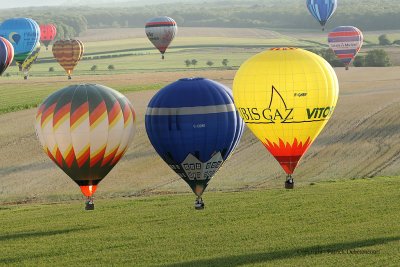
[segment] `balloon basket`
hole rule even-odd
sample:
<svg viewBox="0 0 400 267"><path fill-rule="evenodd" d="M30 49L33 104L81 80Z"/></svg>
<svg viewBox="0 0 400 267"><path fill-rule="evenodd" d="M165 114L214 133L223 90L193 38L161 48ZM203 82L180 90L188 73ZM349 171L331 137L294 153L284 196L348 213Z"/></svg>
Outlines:
<svg viewBox="0 0 400 267"><path fill-rule="evenodd" d="M70 76L68 76L68 80L71 80L73 78Z"/></svg>
<svg viewBox="0 0 400 267"><path fill-rule="evenodd" d="M24 76L24 80L27 80L28 78L28 76Z"/></svg>
<svg viewBox="0 0 400 267"><path fill-rule="evenodd" d="M201 197L198 197L195 202L195 205L194 206L196 210L203 210L205 207L204 202Z"/></svg>
<svg viewBox="0 0 400 267"><path fill-rule="evenodd" d="M285 189L293 189L294 187L294 181L291 175L288 175L286 180L285 183Z"/></svg>
<svg viewBox="0 0 400 267"><path fill-rule="evenodd" d="M89 197L88 198L85 203L85 210L94 210L94 205L93 198Z"/></svg>

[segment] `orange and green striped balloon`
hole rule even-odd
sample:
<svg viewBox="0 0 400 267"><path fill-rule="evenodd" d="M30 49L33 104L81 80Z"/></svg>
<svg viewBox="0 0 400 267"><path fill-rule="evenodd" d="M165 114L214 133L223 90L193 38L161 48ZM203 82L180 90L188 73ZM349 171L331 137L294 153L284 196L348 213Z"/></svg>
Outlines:
<svg viewBox="0 0 400 267"><path fill-rule="evenodd" d="M52 51L55 58L63 68L64 68L68 75L68 79L71 79L72 72L82 57L84 52L84 47L83 43L79 40L75 40L61 40L57 41L53 44Z"/></svg>
<svg viewBox="0 0 400 267"><path fill-rule="evenodd" d="M135 113L131 103L125 96L110 88L95 84L80 84L66 87L57 91L49 96L39 107L37 112L35 128L37 136L41 143L45 152L49 157L60 168L75 182L79 185L83 194L90 198L95 191L99 182L111 171L125 153L134 136Z"/></svg>

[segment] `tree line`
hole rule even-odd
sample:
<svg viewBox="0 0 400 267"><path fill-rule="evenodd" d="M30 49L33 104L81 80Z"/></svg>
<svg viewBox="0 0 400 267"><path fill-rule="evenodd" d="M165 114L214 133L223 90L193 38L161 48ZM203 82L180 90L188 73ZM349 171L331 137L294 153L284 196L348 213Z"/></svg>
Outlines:
<svg viewBox="0 0 400 267"><path fill-rule="evenodd" d="M101 8L87 7L57 7L10 9L0 15L1 20L13 17L31 17L39 23L55 23L58 30L57 38L67 38L78 36L88 28L142 27L149 18L162 15L167 15L175 19L179 26L194 27L230 27L234 28L247 27L282 29L286 28L293 29L319 29L318 24L307 11L304 1L282 0L265 0L261 1L249 0L245 1L232 0L225 1L179 4L163 4L152 6L134 7L126 6ZM336 11L327 27L343 25L353 25L363 30L381 30L400 29L400 6L397 1L389 0L383 0L379 1L371 0L356 1L350 0L341 0Z"/></svg>

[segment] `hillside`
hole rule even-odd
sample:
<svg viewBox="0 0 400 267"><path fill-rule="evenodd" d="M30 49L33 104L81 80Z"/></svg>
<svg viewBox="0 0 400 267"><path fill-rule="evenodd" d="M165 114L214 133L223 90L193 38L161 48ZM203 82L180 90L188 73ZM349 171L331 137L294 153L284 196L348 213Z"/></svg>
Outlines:
<svg viewBox="0 0 400 267"><path fill-rule="evenodd" d="M9 205L0 207L0 237L2 248L0 255L0 266L80 266L88 264L98 266L167 266L171 267L238 266L393 266L399 261L400 239L398 178L381 178L323 183L292 191L278 189L228 193L207 193L206 210L196 212L192 207L193 200L192 195L142 197L138 198L96 201L96 211L83 211L82 202L73 201L68 203L40 205Z"/></svg>
<svg viewBox="0 0 400 267"><path fill-rule="evenodd" d="M341 86L339 101L332 119L302 160L295 174L297 185L302 186L312 183L340 179L400 175L400 148L397 142L400 137L400 118L397 113L400 108L400 89L397 84L400 67L391 68L353 68L348 71L336 69ZM78 187L46 157L36 139L33 127L35 109L0 115L0 201L8 201L15 199L49 199L58 200L74 198L81 198ZM126 96L132 101L138 116L136 136L125 157L100 185L96 196L125 196L158 193L189 192L187 185L176 176L158 156L150 144L144 129L144 114L148 101L155 94L154 90L130 93ZM210 183L209 191L227 191L254 188L281 188L283 184L284 174L279 165L247 129L236 151ZM124 81L128 84L142 83L171 82L180 77L203 76L220 81L231 87L234 71L215 71L205 72L194 72L149 74L111 75L87 77L79 77L72 82L87 81L94 81L111 86L118 81ZM62 77L52 77L52 83L61 86L61 81L66 82ZM37 78L36 82L40 84L44 80ZM36 83L33 77L29 83Z"/></svg>

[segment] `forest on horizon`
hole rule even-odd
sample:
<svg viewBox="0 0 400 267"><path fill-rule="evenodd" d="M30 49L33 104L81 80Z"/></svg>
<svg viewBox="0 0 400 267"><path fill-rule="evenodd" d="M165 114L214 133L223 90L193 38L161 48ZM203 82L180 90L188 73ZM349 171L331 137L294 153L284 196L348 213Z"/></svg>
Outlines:
<svg viewBox="0 0 400 267"><path fill-rule="evenodd" d="M196 3L163 4L140 6L96 7L90 6L66 7L36 7L8 9L0 15L0 21L13 17L31 17L39 23L55 23L58 29L58 38L69 38L78 36L89 28L133 28L142 27L149 18L164 15L172 17L180 27L217 27L287 29L318 29L318 24L308 12L304 1L282 0L246 1L232 0L230 1L203 1ZM351 0L341 0L335 13L329 22L327 27L333 27L343 25L352 25L364 30L393 30L400 29L400 6L397 1L389 0L376 1L372 0L355 1Z"/></svg>

